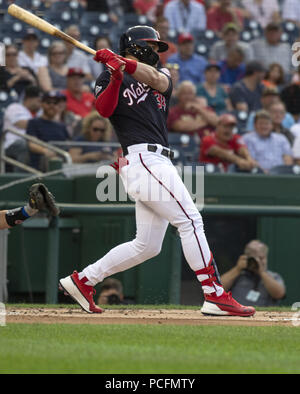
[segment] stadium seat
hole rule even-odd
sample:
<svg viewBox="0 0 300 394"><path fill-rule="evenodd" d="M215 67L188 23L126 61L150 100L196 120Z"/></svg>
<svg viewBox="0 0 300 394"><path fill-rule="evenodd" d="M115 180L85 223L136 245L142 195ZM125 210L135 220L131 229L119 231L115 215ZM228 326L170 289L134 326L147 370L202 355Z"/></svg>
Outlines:
<svg viewBox="0 0 300 394"><path fill-rule="evenodd" d="M209 53L210 47L204 43L200 40L196 40L195 51L196 54L206 57L208 57Z"/></svg>
<svg viewBox="0 0 300 394"><path fill-rule="evenodd" d="M214 164L210 163L202 163L204 164L200 164L204 166L204 170L205 174L221 173L224 172L220 167Z"/></svg>
<svg viewBox="0 0 300 394"><path fill-rule="evenodd" d="M105 30L109 31L111 28L115 26L114 22L111 20L108 14L88 11L87 11L85 12L84 12L80 20L80 29L94 25L98 25L101 30Z"/></svg>
<svg viewBox="0 0 300 394"><path fill-rule="evenodd" d="M77 16L74 16L70 11L66 10L66 11L59 12L61 11L49 11L45 12L44 17L44 19L50 23L59 25L64 29L71 25L76 24L78 24L79 20Z"/></svg>
<svg viewBox="0 0 300 394"><path fill-rule="evenodd" d="M286 34L288 37L288 42L291 43L295 42L298 38L300 33L299 27L295 24L294 23L289 21L288 23L287 21L282 23L282 27L284 32L283 35ZM283 36L282 38L284 38Z"/></svg>
<svg viewBox="0 0 300 394"><path fill-rule="evenodd" d="M263 29L260 24L256 21L251 19L245 19L244 24L244 31L249 31L251 34L252 39L256 39L262 37L263 35Z"/></svg>
<svg viewBox="0 0 300 394"><path fill-rule="evenodd" d="M77 1L76 0L72 0L72 1L54 2L50 7L50 11L58 11L60 12L65 11L76 12L80 12L82 13L84 9L82 5Z"/></svg>
<svg viewBox="0 0 300 394"><path fill-rule="evenodd" d="M34 13L37 13L37 11L44 11L46 8L46 2L41 0L17 0L13 2L15 3L21 7L26 9Z"/></svg>
<svg viewBox="0 0 300 394"><path fill-rule="evenodd" d="M300 173L300 166L298 165L292 165L286 166L288 165L283 165L281 166L276 166L270 169L269 174L272 175L298 175L299 177Z"/></svg>
<svg viewBox="0 0 300 394"><path fill-rule="evenodd" d="M1 13L2 13L6 12L8 5L7 0L0 0L0 9Z"/></svg>
<svg viewBox="0 0 300 394"><path fill-rule="evenodd" d="M122 19L124 29L137 25L145 25L152 26L152 22L145 16L143 15L139 15L135 13L127 13L126 15L125 13Z"/></svg>
<svg viewBox="0 0 300 394"><path fill-rule="evenodd" d="M227 173L239 173L250 174L255 175L264 174L264 171L260 168L255 168L250 171L240 169L239 167L234 164L230 164L232 165L229 165Z"/></svg>
<svg viewBox="0 0 300 394"><path fill-rule="evenodd" d="M177 30L169 29L168 35L168 39L169 41L174 43L177 44L178 40L178 33L175 31Z"/></svg>
<svg viewBox="0 0 300 394"><path fill-rule="evenodd" d="M254 38L253 34L251 30L243 30L240 35L240 40L244 42L251 42Z"/></svg>
<svg viewBox="0 0 300 394"><path fill-rule="evenodd" d="M239 135L240 134L245 134L243 133L247 132L247 124L249 116L249 113L245 111L233 111L232 115L233 114L236 118L238 123L237 126Z"/></svg>
<svg viewBox="0 0 300 394"><path fill-rule="evenodd" d="M191 163L196 162L198 161L199 153L199 144L196 140L194 136L188 135L186 134L176 133L172 132L174 133L169 133L168 137L169 141L170 148L173 150L177 150L180 154L181 155L184 162L185 163L189 162Z"/></svg>
<svg viewBox="0 0 300 394"><path fill-rule="evenodd" d="M207 57L209 53L209 51L211 47L215 42L219 40L218 36L211 30L201 31L197 30L193 30L192 33L195 39L195 52L200 55Z"/></svg>

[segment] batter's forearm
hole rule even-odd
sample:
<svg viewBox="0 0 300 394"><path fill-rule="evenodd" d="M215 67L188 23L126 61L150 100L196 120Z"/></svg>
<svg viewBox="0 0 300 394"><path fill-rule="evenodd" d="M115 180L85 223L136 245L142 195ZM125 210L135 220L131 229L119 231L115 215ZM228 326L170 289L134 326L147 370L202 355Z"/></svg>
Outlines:
<svg viewBox="0 0 300 394"><path fill-rule="evenodd" d="M159 72L153 67L143 63L138 62L136 70L132 75L136 80L147 85L156 90L157 90L162 93L166 92L169 86L169 81L167 77L163 74Z"/></svg>
<svg viewBox="0 0 300 394"><path fill-rule="evenodd" d="M138 62L132 59L122 57L118 57L125 62L125 69L124 71L132 75L138 82L143 83L158 91L162 93L166 92L169 86L169 80L164 74L159 72L153 67L144 63Z"/></svg>

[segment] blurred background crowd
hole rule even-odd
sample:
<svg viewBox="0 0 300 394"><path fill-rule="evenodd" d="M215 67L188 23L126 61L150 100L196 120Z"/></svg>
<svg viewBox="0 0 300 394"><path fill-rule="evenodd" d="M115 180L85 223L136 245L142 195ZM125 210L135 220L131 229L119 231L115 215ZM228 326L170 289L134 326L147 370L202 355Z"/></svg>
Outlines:
<svg viewBox="0 0 300 394"><path fill-rule="evenodd" d="M15 2L54 24L71 36L98 50L106 47L118 52L119 36L132 25L151 25L160 33L161 39L169 43L169 50L160 56L160 66L170 70L174 88L168 120L170 145L176 152L175 161L182 164L202 163L215 172L287 173L300 174L300 70L298 62L300 35L300 0L141 0L61 1L21 0ZM114 159L123 153L116 146L116 137L110 122L95 112L93 91L95 80L104 68L89 55L66 43L31 28L8 15L6 11L11 1L0 0L0 41L5 47L5 66L0 67L0 130L13 129L52 144L60 143L69 152L74 163L95 163ZM46 170L48 160L56 156L54 152L33 142L28 143L17 135L6 133L2 140L5 155L39 170ZM11 166L7 166L6 171L21 171Z"/></svg>

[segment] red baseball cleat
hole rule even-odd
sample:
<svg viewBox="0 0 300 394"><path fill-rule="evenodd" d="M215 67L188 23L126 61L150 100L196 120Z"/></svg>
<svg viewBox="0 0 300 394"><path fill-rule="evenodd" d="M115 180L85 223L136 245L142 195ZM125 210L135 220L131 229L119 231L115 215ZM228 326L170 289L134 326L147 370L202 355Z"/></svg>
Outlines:
<svg viewBox="0 0 300 394"><path fill-rule="evenodd" d="M254 308L249 306L244 306L238 303L232 296L231 292L226 293L225 290L222 295L217 298L216 293L209 294L205 294L205 301L201 310L202 313L206 315L227 316L237 316L246 317L253 316L256 312Z"/></svg>
<svg viewBox="0 0 300 394"><path fill-rule="evenodd" d="M84 310L89 313L100 313L104 312L104 310L96 306L95 301L94 303L93 297L96 292L94 288L83 283L79 279L77 271L74 271L72 275L60 280L59 285L60 290L64 291L64 293L72 297L82 308Z"/></svg>

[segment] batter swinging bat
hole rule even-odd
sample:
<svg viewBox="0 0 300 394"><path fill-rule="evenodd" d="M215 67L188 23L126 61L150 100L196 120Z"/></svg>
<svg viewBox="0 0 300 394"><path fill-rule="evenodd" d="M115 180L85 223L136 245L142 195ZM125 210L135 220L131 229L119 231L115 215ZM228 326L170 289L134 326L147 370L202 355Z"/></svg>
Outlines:
<svg viewBox="0 0 300 394"><path fill-rule="evenodd" d="M66 34L51 24L37 16L18 6L12 3L8 8L8 12L9 14L26 23L46 33L59 38L70 43L83 50L95 56L96 52L95 50L87 46L70 36Z"/></svg>

